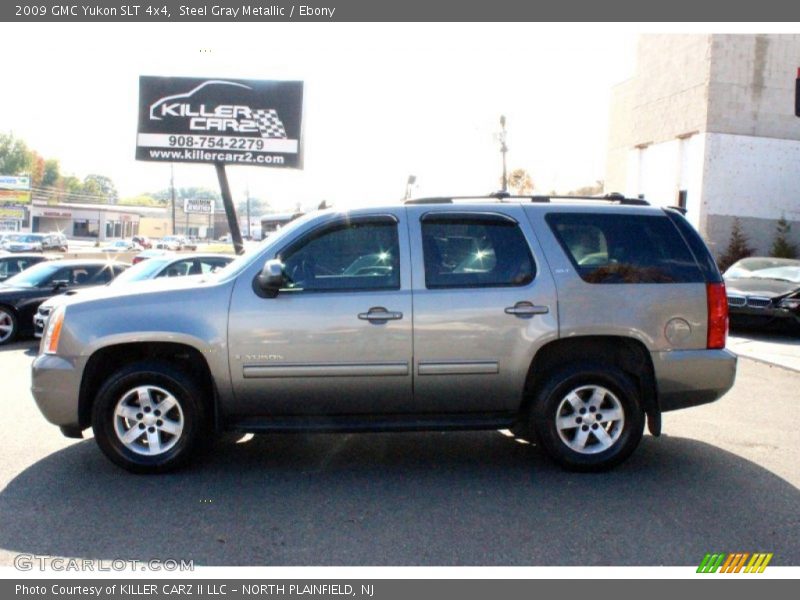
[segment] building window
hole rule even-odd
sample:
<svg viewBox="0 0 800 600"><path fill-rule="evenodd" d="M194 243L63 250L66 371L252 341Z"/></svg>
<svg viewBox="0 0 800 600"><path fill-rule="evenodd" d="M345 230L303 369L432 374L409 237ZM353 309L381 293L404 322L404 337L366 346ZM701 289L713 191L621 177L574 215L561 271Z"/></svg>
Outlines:
<svg viewBox="0 0 800 600"><path fill-rule="evenodd" d="M73 229L73 235L77 237L90 237L97 238L99 233L99 226L97 220L74 220Z"/></svg>

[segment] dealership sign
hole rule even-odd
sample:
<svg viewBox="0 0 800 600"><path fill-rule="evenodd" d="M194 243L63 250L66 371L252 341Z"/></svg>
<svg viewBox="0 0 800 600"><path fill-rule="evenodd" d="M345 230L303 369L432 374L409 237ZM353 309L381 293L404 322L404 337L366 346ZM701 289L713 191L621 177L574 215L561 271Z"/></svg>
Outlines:
<svg viewBox="0 0 800 600"><path fill-rule="evenodd" d="M213 213L214 207L214 200L208 199L184 199L184 213L206 214L209 215Z"/></svg>
<svg viewBox="0 0 800 600"><path fill-rule="evenodd" d="M139 114L136 156L138 160L173 162L204 162L290 168L302 168L302 137L303 81L270 81L161 77L141 76L140 81Z"/></svg>
<svg viewBox="0 0 800 600"><path fill-rule="evenodd" d="M25 210L21 208L12 208L0 207L0 219L24 220L25 216Z"/></svg>
<svg viewBox="0 0 800 600"><path fill-rule="evenodd" d="M31 200L31 181L29 176L0 176L0 205L17 204L30 204Z"/></svg>

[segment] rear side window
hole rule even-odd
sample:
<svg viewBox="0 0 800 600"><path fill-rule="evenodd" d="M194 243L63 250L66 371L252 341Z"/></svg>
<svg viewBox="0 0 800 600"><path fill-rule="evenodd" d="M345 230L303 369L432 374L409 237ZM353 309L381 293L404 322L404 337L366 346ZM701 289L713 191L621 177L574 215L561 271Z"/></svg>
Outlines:
<svg viewBox="0 0 800 600"><path fill-rule="evenodd" d="M548 224L583 280L592 283L697 283L706 281L685 241L671 221L665 216L600 213L551 213L546 216Z"/></svg>
<svg viewBox="0 0 800 600"><path fill-rule="evenodd" d="M535 273L534 262L524 235L515 221L500 216L486 215L441 215L431 214L422 219L422 232L426 288L439 288L517 286L526 285L533 280Z"/></svg>

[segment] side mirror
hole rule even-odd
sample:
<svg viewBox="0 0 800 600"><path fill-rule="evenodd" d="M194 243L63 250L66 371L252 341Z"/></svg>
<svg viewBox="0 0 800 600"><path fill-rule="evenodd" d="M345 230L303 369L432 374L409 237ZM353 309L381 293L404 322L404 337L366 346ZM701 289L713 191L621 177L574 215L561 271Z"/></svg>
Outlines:
<svg viewBox="0 0 800 600"><path fill-rule="evenodd" d="M272 259L266 262L257 278L258 286L266 297L273 298L277 296L280 289L286 285L286 279L284 273L284 265L280 260Z"/></svg>
<svg viewBox="0 0 800 600"><path fill-rule="evenodd" d="M54 290L57 290L62 289L68 287L70 281L66 280L55 280L51 282L51 284Z"/></svg>

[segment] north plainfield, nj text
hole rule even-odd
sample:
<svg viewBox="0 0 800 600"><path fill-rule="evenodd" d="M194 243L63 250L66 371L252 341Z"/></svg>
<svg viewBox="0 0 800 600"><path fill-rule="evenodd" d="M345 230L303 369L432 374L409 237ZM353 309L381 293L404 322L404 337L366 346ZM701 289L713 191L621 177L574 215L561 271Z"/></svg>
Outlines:
<svg viewBox="0 0 800 600"><path fill-rule="evenodd" d="M320 17L333 18L336 8L304 5L300 4L287 6L279 5L250 5L246 4L236 7L231 7L216 5L207 5L197 6L179 5L179 17L220 17L232 19L258 17L281 17L285 18Z"/></svg>

